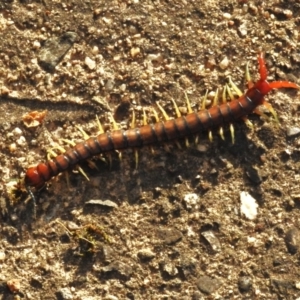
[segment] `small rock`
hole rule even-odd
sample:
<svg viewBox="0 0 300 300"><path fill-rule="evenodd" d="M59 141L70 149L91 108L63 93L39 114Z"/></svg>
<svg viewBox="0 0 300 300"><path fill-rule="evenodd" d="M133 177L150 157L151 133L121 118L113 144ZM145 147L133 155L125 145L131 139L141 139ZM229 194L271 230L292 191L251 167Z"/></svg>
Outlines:
<svg viewBox="0 0 300 300"><path fill-rule="evenodd" d="M113 262L107 266L104 267L100 270L104 273L111 273L115 272L120 275L128 279L129 279L131 275L133 272L132 268L127 264L117 261L115 261Z"/></svg>
<svg viewBox="0 0 300 300"><path fill-rule="evenodd" d="M0 262L3 262L4 261L6 256L5 253L6 252L0 251Z"/></svg>
<svg viewBox="0 0 300 300"><path fill-rule="evenodd" d="M88 57L86 57L85 60L85 64L90 70L94 70L96 66L96 62L90 58Z"/></svg>
<svg viewBox="0 0 300 300"><path fill-rule="evenodd" d="M253 220L256 218L258 211L257 213L258 204L257 204L255 199L247 192L244 192L244 191L240 193L240 197L241 205L240 210L241 208L241 213L244 214L247 219Z"/></svg>
<svg viewBox="0 0 300 300"><path fill-rule="evenodd" d="M249 167L246 172L246 173L249 178L253 183L260 184L263 180L261 175L261 171L260 170L255 168Z"/></svg>
<svg viewBox="0 0 300 300"><path fill-rule="evenodd" d="M225 56L221 62L219 63L219 67L223 70L225 70L229 65L229 61L227 57Z"/></svg>
<svg viewBox="0 0 300 300"><path fill-rule="evenodd" d="M243 276L239 278L238 283L238 287L241 293L242 292L247 292L251 289L252 285L252 281L251 277L247 276Z"/></svg>
<svg viewBox="0 0 300 300"><path fill-rule="evenodd" d="M76 32L66 32L59 37L50 38L46 41L40 51L38 55L38 60L40 65L44 70L49 71L53 71L58 63L62 60L65 55L73 45L76 40L77 36Z"/></svg>
<svg viewBox="0 0 300 300"><path fill-rule="evenodd" d="M220 280L211 278L212 277L206 276L202 276L200 277L199 277L196 283L199 290L203 292L203 293L210 294L214 292L218 289L220 288L221 282Z"/></svg>
<svg viewBox="0 0 300 300"><path fill-rule="evenodd" d="M298 252L300 244L300 233L298 229L296 228L292 228L288 230L285 236L285 241L288 251L292 254L294 254Z"/></svg>
<svg viewBox="0 0 300 300"><path fill-rule="evenodd" d="M115 258L115 253L113 249L109 246L107 245L103 245L102 249L103 257L104 257L104 261L107 263L111 263Z"/></svg>
<svg viewBox="0 0 300 300"><path fill-rule="evenodd" d="M138 257L143 260L147 260L151 259L155 257L155 253L150 249L148 248L144 248L146 249L142 249L138 251Z"/></svg>
<svg viewBox="0 0 300 300"><path fill-rule="evenodd" d="M86 202L85 201L85 205L97 205L111 208L115 208L119 206L114 202L110 200L90 200Z"/></svg>
<svg viewBox="0 0 300 300"><path fill-rule="evenodd" d="M209 246L214 253L220 252L221 250L221 245L218 239L214 234L213 231L209 230L201 233L201 235L209 245Z"/></svg>
<svg viewBox="0 0 300 300"><path fill-rule="evenodd" d="M163 270L170 276L172 276L172 277L177 275L178 274L178 270L173 264L169 263L168 263L163 266Z"/></svg>
<svg viewBox="0 0 300 300"><path fill-rule="evenodd" d="M191 210L192 209L196 207L200 199L198 195L194 193L189 193L184 196L184 201L186 205L187 209Z"/></svg>
<svg viewBox="0 0 300 300"><path fill-rule="evenodd" d="M58 299L65 300L72 300L73 298L73 296L70 289L68 288L61 288L57 293L60 298Z"/></svg>
<svg viewBox="0 0 300 300"><path fill-rule="evenodd" d="M16 279L11 279L7 281L7 285L9 289L12 293L15 293L19 292L21 285L20 280Z"/></svg>
<svg viewBox="0 0 300 300"><path fill-rule="evenodd" d="M289 127L286 129L286 133L288 137L298 136L296 135L300 134L300 128L298 127Z"/></svg>
<svg viewBox="0 0 300 300"><path fill-rule="evenodd" d="M232 18L230 17L232 17L230 13L224 13L223 16L223 18L228 20Z"/></svg>
<svg viewBox="0 0 300 300"><path fill-rule="evenodd" d="M132 49L131 47L130 53L132 57L135 57L140 54L140 48L138 47L133 47Z"/></svg>
<svg viewBox="0 0 300 300"><path fill-rule="evenodd" d="M209 147L207 144L198 144L196 147L197 151L198 151L202 153L204 153L208 151Z"/></svg>
<svg viewBox="0 0 300 300"><path fill-rule="evenodd" d="M163 240L165 244L173 244L177 242L182 239L182 234L179 230L175 229L162 229L158 230L158 237L162 240Z"/></svg>
<svg viewBox="0 0 300 300"><path fill-rule="evenodd" d="M245 37L247 34L247 27L245 23L243 23L239 26L238 31L240 32L241 36Z"/></svg>

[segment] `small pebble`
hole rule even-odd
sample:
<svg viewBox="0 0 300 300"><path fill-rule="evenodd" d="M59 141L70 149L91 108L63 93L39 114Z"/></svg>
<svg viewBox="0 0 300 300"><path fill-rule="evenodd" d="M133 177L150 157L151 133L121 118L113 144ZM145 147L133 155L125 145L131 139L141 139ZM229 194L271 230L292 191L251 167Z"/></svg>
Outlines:
<svg viewBox="0 0 300 300"><path fill-rule="evenodd" d="M41 45L39 41L34 41L33 43L33 47L34 49L38 49L42 46Z"/></svg>
<svg viewBox="0 0 300 300"><path fill-rule="evenodd" d="M163 270L170 276L176 276L178 274L178 270L173 264L169 263L168 263L164 265Z"/></svg>
<svg viewBox="0 0 300 300"><path fill-rule="evenodd" d="M286 131L286 133L288 137L292 137L298 135L300 132L300 128L298 127L288 127Z"/></svg>
<svg viewBox="0 0 300 300"><path fill-rule="evenodd" d="M16 127L13 131L14 134L20 136L22 134L22 130L20 128Z"/></svg>
<svg viewBox="0 0 300 300"><path fill-rule="evenodd" d="M20 280L16 279L11 279L7 281L7 285L9 289L12 293L17 293L20 289L21 285Z"/></svg>
<svg viewBox="0 0 300 300"><path fill-rule="evenodd" d="M238 283L238 287L241 292L247 292L251 289L252 285L252 281L251 277L247 276L243 276L239 278Z"/></svg>
<svg viewBox="0 0 300 300"><path fill-rule="evenodd" d="M245 23L244 23L240 25L238 29L241 35L242 37L243 35L243 37L247 35L247 28Z"/></svg>
<svg viewBox="0 0 300 300"><path fill-rule="evenodd" d="M86 57L85 60L85 64L90 70L94 70L96 66L96 62L90 58L88 57Z"/></svg>
<svg viewBox="0 0 300 300"><path fill-rule="evenodd" d="M230 17L232 17L230 13L224 13L223 16L223 18L228 20L232 18Z"/></svg>
<svg viewBox="0 0 300 300"><path fill-rule="evenodd" d="M5 252L1 251L0 252L0 260L2 263L5 259L5 256L6 258Z"/></svg>
<svg viewBox="0 0 300 300"><path fill-rule="evenodd" d="M26 140L24 136L23 136L19 137L19 139L15 142L20 146L25 146L27 144Z"/></svg>
<svg viewBox="0 0 300 300"><path fill-rule="evenodd" d="M168 244L173 244L177 242L182 239L182 234L179 230L175 229L162 229L158 230L158 236L164 243L170 245Z"/></svg>
<svg viewBox="0 0 300 300"><path fill-rule="evenodd" d="M221 250L221 245L218 239L215 235L213 231L209 230L202 232L201 235L209 245L210 249L215 253L220 252Z"/></svg>
<svg viewBox="0 0 300 300"><path fill-rule="evenodd" d="M219 289L221 285L221 281L217 279L214 279L208 276L200 276L197 281L196 283L199 290L203 292L203 293L210 294L214 292L218 289Z"/></svg>
<svg viewBox="0 0 300 300"><path fill-rule="evenodd" d="M258 205L255 199L247 192L244 192L244 191L240 193L240 199L241 203L240 210L241 208L241 213L244 214L247 219L254 220L256 217L258 212L257 211Z"/></svg>
<svg viewBox="0 0 300 300"><path fill-rule="evenodd" d="M73 298L73 296L69 288L61 288L58 292L58 293L60 297L60 299L65 300L72 300Z"/></svg>
<svg viewBox="0 0 300 300"><path fill-rule="evenodd" d="M225 70L229 65L229 61L227 57L225 56L221 62L219 63L219 67L223 70Z"/></svg>
<svg viewBox="0 0 300 300"><path fill-rule="evenodd" d="M189 210L196 207L200 199L198 195L194 193L189 193L184 196L184 201L186 205L187 209L189 209Z"/></svg>
<svg viewBox="0 0 300 300"><path fill-rule="evenodd" d="M150 259L154 258L155 257L155 253L150 249L148 248L144 248L146 249L142 249L138 251L138 257L143 260Z"/></svg>
<svg viewBox="0 0 300 300"><path fill-rule="evenodd" d="M285 242L288 250L291 254L295 254L298 252L300 244L300 233L298 229L294 227L288 230L285 236Z"/></svg>
<svg viewBox="0 0 300 300"><path fill-rule="evenodd" d="M132 49L131 47L130 53L132 57L135 57L140 54L140 48L138 47L133 47Z"/></svg>

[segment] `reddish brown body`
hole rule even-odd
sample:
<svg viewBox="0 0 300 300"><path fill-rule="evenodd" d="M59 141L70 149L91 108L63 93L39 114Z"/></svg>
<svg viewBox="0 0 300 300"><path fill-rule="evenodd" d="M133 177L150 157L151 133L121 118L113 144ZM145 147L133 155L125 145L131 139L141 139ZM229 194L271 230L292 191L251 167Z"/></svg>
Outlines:
<svg viewBox="0 0 300 300"><path fill-rule="evenodd" d="M41 163L36 166L28 169L25 176L25 185L28 187L34 187L38 189L44 186L45 183L53 177L66 170L71 168L79 162L92 157L92 156L116 150L131 148L136 148L161 142L165 142L193 135L234 121L248 115L254 111L256 107L262 104L265 96L273 89L278 88L299 88L296 84L284 81L280 81L268 83L266 80L267 76L267 72L264 60L261 53L258 58L260 70L260 78L252 87L247 90L245 94L238 99L206 109L177 118L163 122L159 122L152 125L146 125L138 128L125 130L118 130L101 134L96 137L92 137L61 154L45 163Z"/></svg>

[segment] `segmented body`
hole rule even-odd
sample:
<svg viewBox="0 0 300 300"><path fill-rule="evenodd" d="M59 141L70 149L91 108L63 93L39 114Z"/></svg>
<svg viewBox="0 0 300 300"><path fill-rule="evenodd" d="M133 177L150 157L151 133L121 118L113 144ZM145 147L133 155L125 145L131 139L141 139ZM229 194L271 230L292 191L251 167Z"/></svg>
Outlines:
<svg viewBox="0 0 300 300"><path fill-rule="evenodd" d="M212 129L234 121L246 116L251 113L260 105L264 103L264 96L268 94L272 89L285 87L294 88L299 88L296 84L289 82L281 81L268 83L266 80L267 76L267 72L264 60L261 53L258 58L260 70L260 79L248 89L244 95L232 101L218 105L174 119L163 122L158 122L152 125L145 125L137 128L125 130L117 130L110 132L103 133L77 144L72 148L54 158L44 163L40 163L36 166L28 169L25 176L25 185L28 187L34 187L38 189L44 186L45 183L55 176L64 171L71 168L78 163L94 156L116 150L131 148L136 148L153 144L166 142L194 135L198 133Z"/></svg>

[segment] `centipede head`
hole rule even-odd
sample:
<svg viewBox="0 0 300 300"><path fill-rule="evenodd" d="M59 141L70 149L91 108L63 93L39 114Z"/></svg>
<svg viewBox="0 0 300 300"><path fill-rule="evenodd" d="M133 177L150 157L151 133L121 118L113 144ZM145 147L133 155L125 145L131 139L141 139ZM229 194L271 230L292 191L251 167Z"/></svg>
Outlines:
<svg viewBox="0 0 300 300"><path fill-rule="evenodd" d="M284 88L291 88L298 89L300 88L297 84L287 81L278 81L268 82L267 80L267 76L268 74L266 64L263 53L261 51L258 56L260 79L254 84L254 88L258 89L262 95L267 95L271 90L275 89Z"/></svg>

